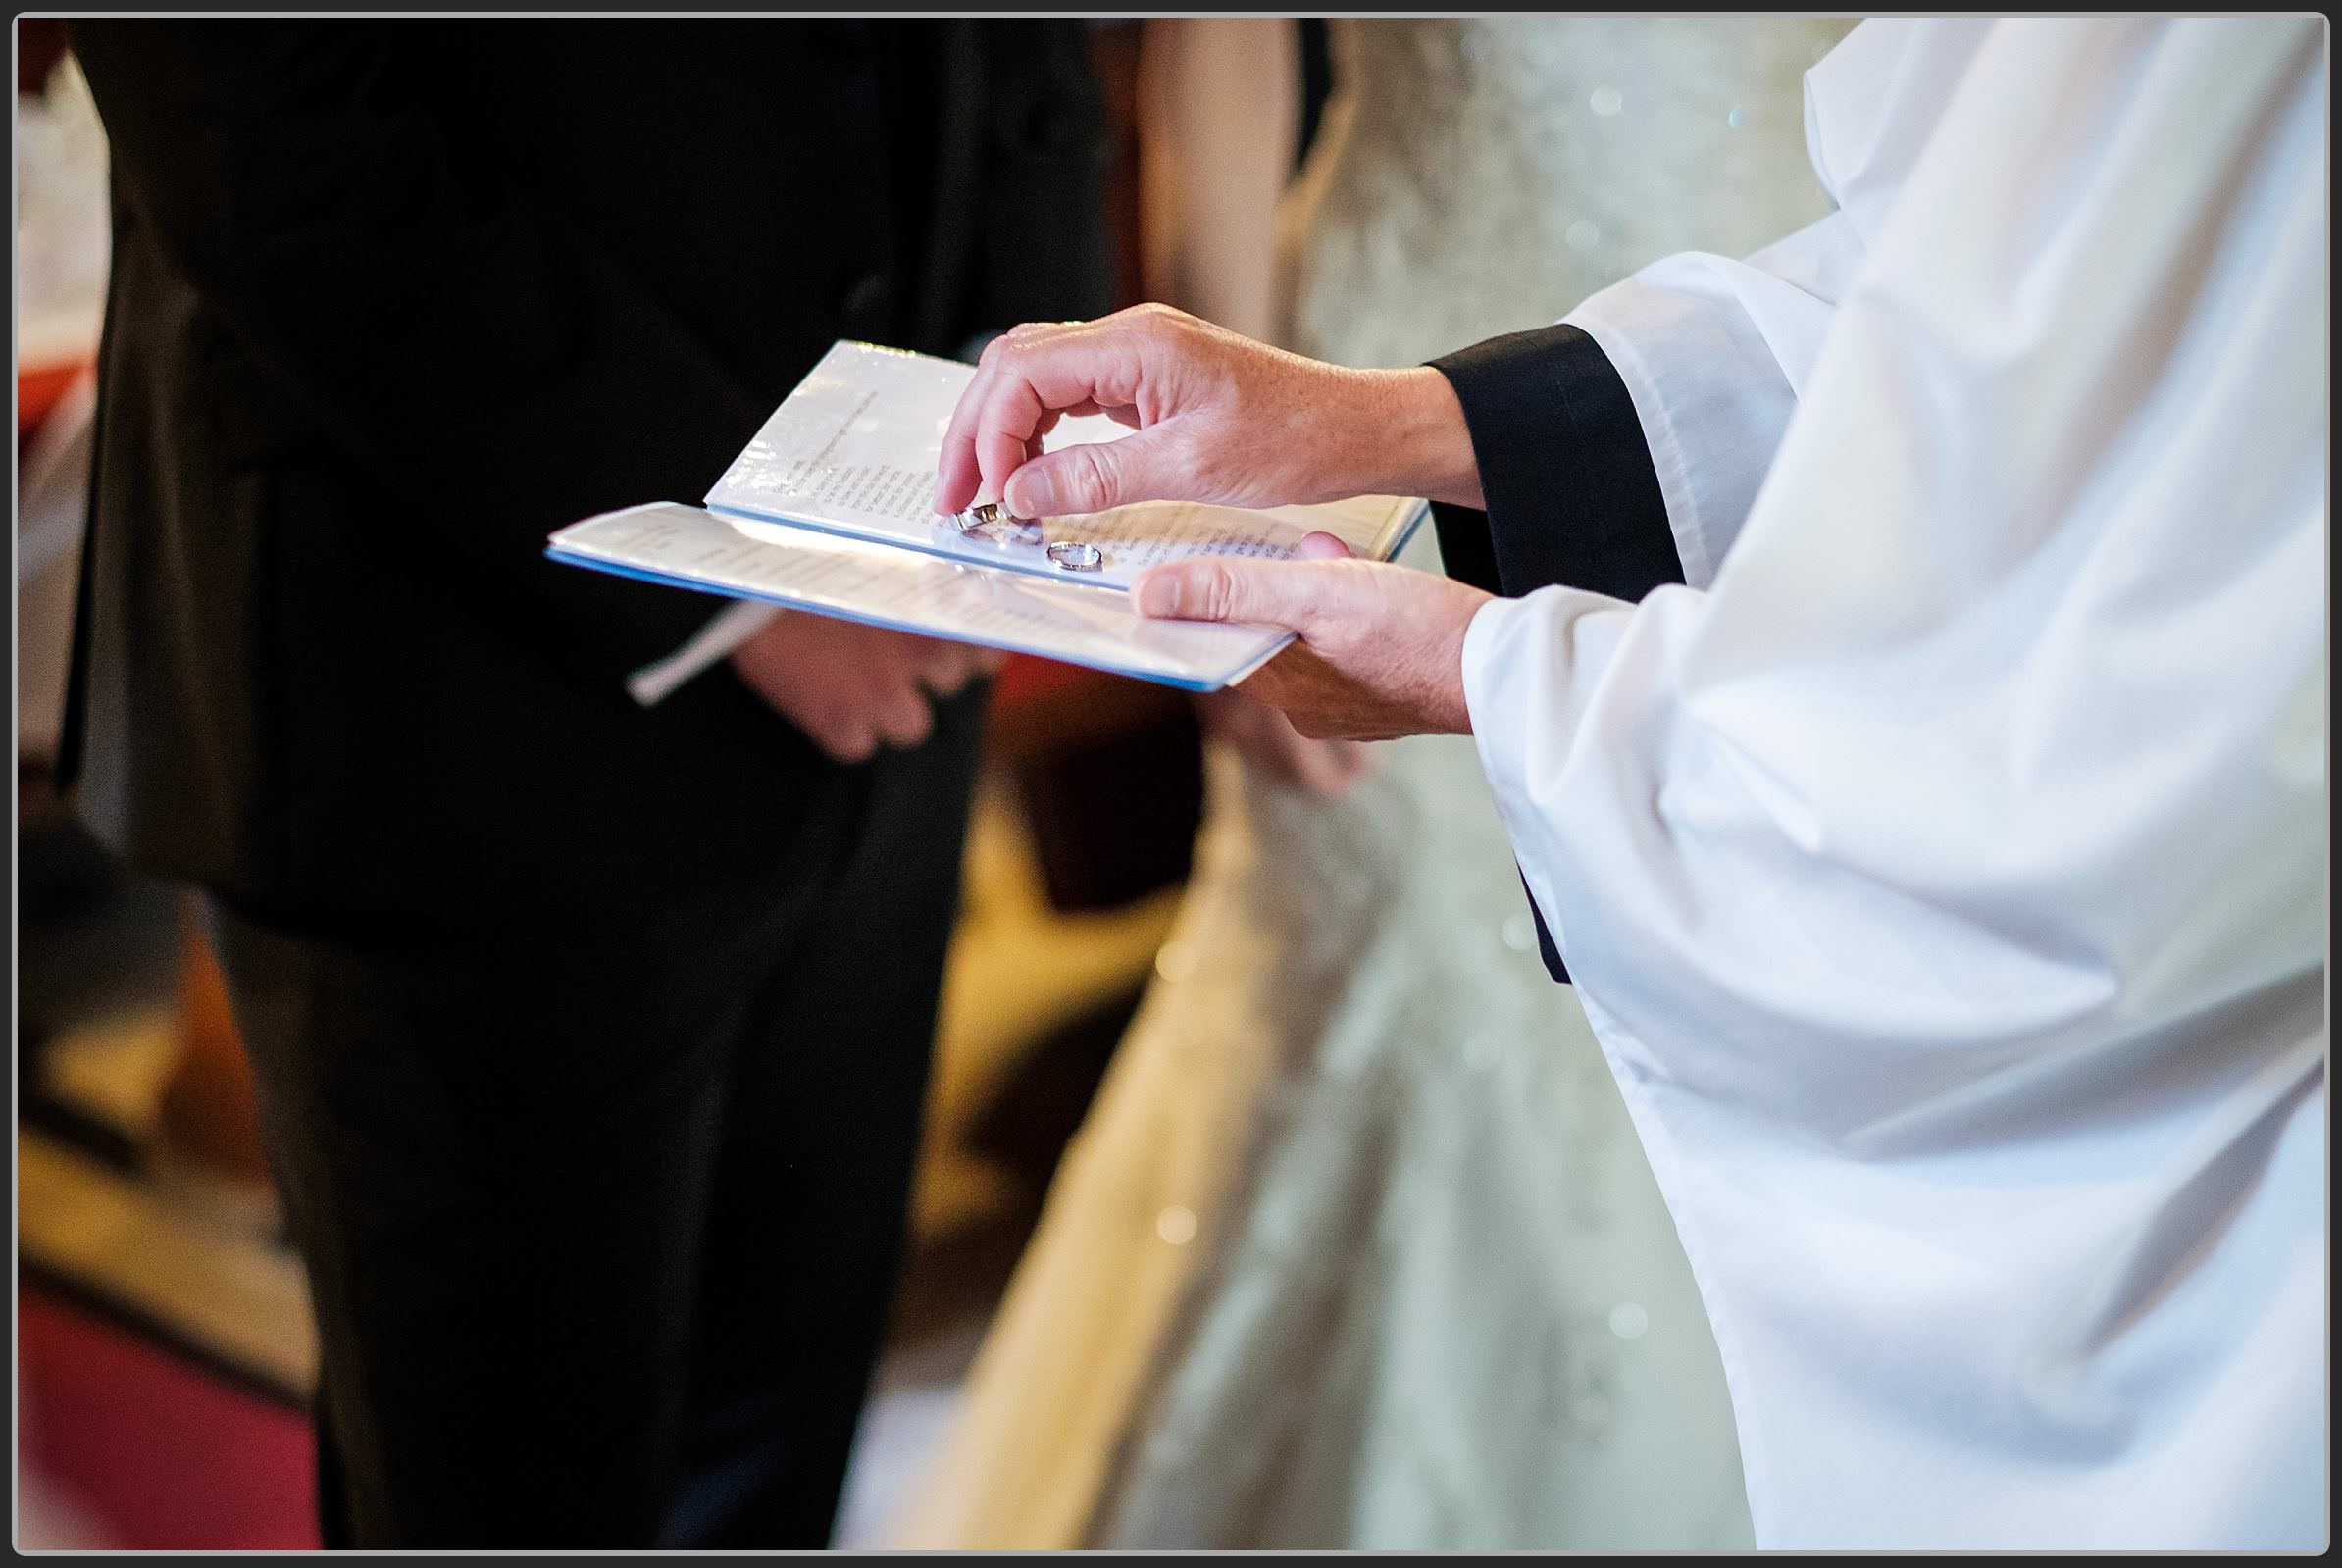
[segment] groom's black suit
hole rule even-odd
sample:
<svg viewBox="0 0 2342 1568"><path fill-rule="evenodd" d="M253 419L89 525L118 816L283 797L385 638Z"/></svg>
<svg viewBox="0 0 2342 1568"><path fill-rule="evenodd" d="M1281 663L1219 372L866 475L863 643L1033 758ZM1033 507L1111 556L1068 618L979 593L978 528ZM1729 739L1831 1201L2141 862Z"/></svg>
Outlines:
<svg viewBox="0 0 2342 1568"><path fill-rule="evenodd" d="M831 341L842 335L953 354L980 330L1109 309L1102 114L1075 23L567 22L76 24L74 37L113 143L115 244L67 766L84 815L127 858L200 885L260 1081L267 1138L324 1331L318 1420L327 1544L479 1546L820 1545L890 1296L956 876L981 693L943 704L927 746L840 767L719 669L646 711L623 678L686 640L719 601L558 568L539 556L548 531L598 509L699 494Z"/></svg>
<svg viewBox="0 0 2342 1568"><path fill-rule="evenodd" d="M1448 575L1493 592L1517 597L1550 585L1565 584L1632 601L1684 577L1654 463L1629 391L1594 339L1578 328L1560 325L1489 339L1434 361L1459 397L1481 480L1485 511L1439 504L1432 508ZM1560 953L1532 900L1541 954L1554 981L1569 979Z"/></svg>

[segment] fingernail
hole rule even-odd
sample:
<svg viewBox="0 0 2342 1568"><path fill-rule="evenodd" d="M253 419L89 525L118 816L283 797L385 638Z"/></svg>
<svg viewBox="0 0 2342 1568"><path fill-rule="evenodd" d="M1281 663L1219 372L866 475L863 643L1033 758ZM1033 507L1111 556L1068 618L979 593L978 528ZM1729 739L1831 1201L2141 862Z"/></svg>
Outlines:
<svg viewBox="0 0 2342 1568"><path fill-rule="evenodd" d="M1022 517L1031 518L1056 516L1059 510L1058 497L1047 474L1033 474L1021 471L1008 481L1006 498L1010 512Z"/></svg>

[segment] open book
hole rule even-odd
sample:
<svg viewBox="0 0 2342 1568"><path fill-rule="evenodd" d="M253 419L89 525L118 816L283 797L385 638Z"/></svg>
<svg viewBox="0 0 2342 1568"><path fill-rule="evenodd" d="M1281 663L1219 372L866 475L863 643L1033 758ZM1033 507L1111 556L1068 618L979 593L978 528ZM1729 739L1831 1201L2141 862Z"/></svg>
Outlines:
<svg viewBox="0 0 2342 1568"><path fill-rule="evenodd" d="M1191 503L1145 503L1095 514L1042 520L1037 528L969 531L930 510L942 438L972 366L864 344L839 342L789 396L697 507L662 502L590 518L552 534L547 553L557 561L665 583L1070 662L1192 689L1212 690L1243 679L1289 642L1291 633L1256 626L1143 620L1127 594L1138 573L1158 562L1210 552L1284 558L1313 530L1337 534L1361 558L1391 559L1428 512L1421 500L1381 497L1256 511ZM1114 439L1128 430L1101 417L1063 420L1048 444Z"/></svg>

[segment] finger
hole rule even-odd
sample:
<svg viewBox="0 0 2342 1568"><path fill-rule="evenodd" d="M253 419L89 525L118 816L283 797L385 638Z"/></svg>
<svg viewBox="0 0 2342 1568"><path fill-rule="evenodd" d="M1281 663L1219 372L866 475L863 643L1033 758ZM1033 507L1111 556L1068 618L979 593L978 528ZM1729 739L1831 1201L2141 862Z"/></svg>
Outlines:
<svg viewBox="0 0 2342 1568"><path fill-rule="evenodd" d="M1296 558L1309 560L1349 559L1354 557L1354 553L1347 543L1338 536L1323 531L1312 531L1301 539L1296 547Z"/></svg>
<svg viewBox="0 0 2342 1568"><path fill-rule="evenodd" d="M843 763L860 763L870 759L877 749L877 732L867 719L847 714L838 714L827 718L816 727L809 728L808 733L818 747L835 760Z"/></svg>
<svg viewBox="0 0 2342 1568"><path fill-rule="evenodd" d="M1009 478L1037 455L1039 423L1049 411L1024 386L1001 378L988 397L972 441L979 474L978 493L1007 499ZM1020 517L1038 515L1030 512L1019 512ZM1009 510L1018 511L1013 501Z"/></svg>
<svg viewBox="0 0 2342 1568"><path fill-rule="evenodd" d="M982 476L971 434L946 438L939 463L939 481L931 506L937 514L946 516L961 512L977 502L983 492Z"/></svg>
<svg viewBox="0 0 2342 1568"><path fill-rule="evenodd" d="M953 696L966 684L975 667L972 649L957 645L947 645L923 664L919 672L919 682L929 691L939 698Z"/></svg>
<svg viewBox="0 0 2342 1568"><path fill-rule="evenodd" d="M1308 760L1303 765L1311 791L1323 795L1337 795L1366 776L1366 748L1353 740L1314 740L1309 742Z"/></svg>
<svg viewBox="0 0 2342 1568"><path fill-rule="evenodd" d="M1023 517L1042 518L1093 513L1144 500L1177 498L1193 485L1182 483L1191 471L1171 428L1157 427L1110 441L1078 443L1045 453L1019 467L1010 478L1004 497L1013 513Z"/></svg>
<svg viewBox="0 0 2342 1568"><path fill-rule="evenodd" d="M1140 408L1140 338L1156 329L1143 309L1090 322L1021 325L988 345L975 377L957 403L939 457L940 481L933 505L939 513L957 512L985 493L1004 498L1008 477L1031 455L1026 448L1045 415L1101 413L1136 430L1146 424Z"/></svg>
<svg viewBox="0 0 2342 1568"><path fill-rule="evenodd" d="M1149 568L1135 582L1132 594L1139 613L1146 618L1209 621L1241 621L1308 632L1326 617L1339 613L1351 587L1347 563L1282 561L1207 555Z"/></svg>
<svg viewBox="0 0 2342 1568"><path fill-rule="evenodd" d="M973 644L955 644L955 651L960 661L961 677L960 683L964 686L967 683L995 673L1003 656L999 650Z"/></svg>
<svg viewBox="0 0 2342 1568"><path fill-rule="evenodd" d="M1206 733L1236 746L1271 776L1289 786L1319 796L1337 795L1357 778L1364 768L1363 749L1342 741L1310 739L1302 734L1285 714L1252 696L1253 683L1242 688L1228 688L1201 701L1200 711Z"/></svg>
<svg viewBox="0 0 2342 1568"><path fill-rule="evenodd" d="M1363 747L1345 740L1309 740L1296 733L1293 740L1292 771L1296 783L1310 793L1325 797L1337 796L1364 773Z"/></svg>
<svg viewBox="0 0 2342 1568"><path fill-rule="evenodd" d="M878 734L888 743L905 747L915 745L926 739L932 729L933 711L925 695L913 685L895 689L883 699L873 716Z"/></svg>
<svg viewBox="0 0 2342 1568"><path fill-rule="evenodd" d="M955 404L939 451L939 483L932 505L936 513L948 515L965 509L975 499L980 478L974 456L973 429L983 390L989 380L993 360L993 345L988 345L977 371Z"/></svg>
<svg viewBox="0 0 2342 1568"><path fill-rule="evenodd" d="M965 510L975 499L980 482L980 473L975 460L972 443L947 439L940 458L938 483L931 505L936 513L946 516Z"/></svg>
<svg viewBox="0 0 2342 1568"><path fill-rule="evenodd" d="M1003 496L1008 478L1024 460L1023 446L1045 412L1087 405L1139 408L1142 374L1140 340L1146 328L1120 317L1030 333L996 343L997 365L977 402L972 439L983 485Z"/></svg>
<svg viewBox="0 0 2342 1568"><path fill-rule="evenodd" d="M978 418L999 376L1007 344L1076 324L1064 323L1048 324L1029 323L1016 326L987 344L979 359L977 371L955 405L939 455L939 487L933 504L936 512L947 514L963 510L984 492L980 468L976 460L975 435Z"/></svg>
<svg viewBox="0 0 2342 1568"><path fill-rule="evenodd" d="M988 486L978 455L979 422L1000 379L1011 345L1083 324L1078 323L1021 324L986 345L975 375L955 405L939 459L940 483L935 507L940 511L959 511L983 494L999 495L998 479Z"/></svg>

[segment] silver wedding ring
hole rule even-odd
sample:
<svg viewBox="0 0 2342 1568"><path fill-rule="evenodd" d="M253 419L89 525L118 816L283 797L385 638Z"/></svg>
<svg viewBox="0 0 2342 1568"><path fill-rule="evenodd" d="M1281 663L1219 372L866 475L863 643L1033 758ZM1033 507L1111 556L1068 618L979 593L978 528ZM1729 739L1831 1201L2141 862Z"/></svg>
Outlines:
<svg viewBox="0 0 2342 1568"><path fill-rule="evenodd" d="M1040 542L1040 525L1034 521L1018 517L995 501L973 506L953 516L953 521L961 534L996 544L1032 544Z"/></svg>
<svg viewBox="0 0 2342 1568"><path fill-rule="evenodd" d="M1043 543L1040 523L1011 514L1000 502L988 502L973 506L953 516L951 520L963 536L998 545L1033 545ZM1071 573L1095 572L1102 568L1103 554L1095 545L1071 539L1048 542L1045 547L1046 559L1058 570Z"/></svg>

